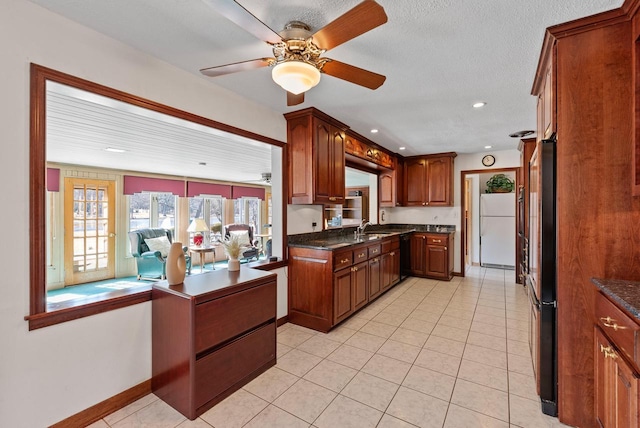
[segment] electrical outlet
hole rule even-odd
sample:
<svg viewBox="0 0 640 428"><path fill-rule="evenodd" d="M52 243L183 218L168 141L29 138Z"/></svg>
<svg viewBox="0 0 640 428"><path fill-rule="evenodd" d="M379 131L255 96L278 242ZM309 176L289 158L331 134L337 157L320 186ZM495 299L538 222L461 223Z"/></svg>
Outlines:
<svg viewBox="0 0 640 428"><path fill-rule="evenodd" d="M317 226L317 222L312 222L312 227L316 227Z"/></svg>

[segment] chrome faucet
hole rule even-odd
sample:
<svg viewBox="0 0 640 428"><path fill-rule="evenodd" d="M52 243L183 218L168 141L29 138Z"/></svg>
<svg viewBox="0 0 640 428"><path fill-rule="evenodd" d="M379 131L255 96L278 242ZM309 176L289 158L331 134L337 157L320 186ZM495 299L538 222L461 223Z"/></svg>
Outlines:
<svg viewBox="0 0 640 428"><path fill-rule="evenodd" d="M356 235L360 236L360 235L364 234L364 232L367 226L373 224L365 219L363 219L361 223L357 228L356 233Z"/></svg>

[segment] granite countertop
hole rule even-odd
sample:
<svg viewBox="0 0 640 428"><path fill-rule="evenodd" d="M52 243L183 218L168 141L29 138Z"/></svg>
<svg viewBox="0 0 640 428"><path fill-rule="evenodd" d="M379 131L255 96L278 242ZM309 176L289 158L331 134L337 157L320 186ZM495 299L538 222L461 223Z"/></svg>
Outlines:
<svg viewBox="0 0 640 428"><path fill-rule="evenodd" d="M288 245L292 247L297 247L327 250L333 250L359 244L378 241L388 237L397 236L418 231L418 232L439 233L446 234L455 232L455 226L443 225L372 225L365 230L365 234L356 237L354 234L355 228L345 228L338 231L335 230L289 236Z"/></svg>
<svg viewBox="0 0 640 428"><path fill-rule="evenodd" d="M612 300L617 303L638 320L640 321L640 282L634 281L607 279L592 278L592 282L606 295Z"/></svg>

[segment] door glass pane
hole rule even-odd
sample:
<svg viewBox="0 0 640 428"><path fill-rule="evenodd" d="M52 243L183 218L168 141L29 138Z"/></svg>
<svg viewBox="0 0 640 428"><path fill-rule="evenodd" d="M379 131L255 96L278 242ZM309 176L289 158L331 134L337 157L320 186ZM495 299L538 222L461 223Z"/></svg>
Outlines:
<svg viewBox="0 0 640 428"><path fill-rule="evenodd" d="M74 205L74 218L84 218L85 214L84 206L85 206L83 202L75 202Z"/></svg>
<svg viewBox="0 0 640 428"><path fill-rule="evenodd" d="M84 256L74 256L73 261L73 268L74 272L85 272Z"/></svg>
<svg viewBox="0 0 640 428"><path fill-rule="evenodd" d="M97 263L98 269L102 269L107 268L108 263L108 259L107 254L103 253L98 255Z"/></svg>
<svg viewBox="0 0 640 428"><path fill-rule="evenodd" d="M86 192L86 200L89 201L95 201L97 198L97 192L96 188L91 188L87 187Z"/></svg>
<svg viewBox="0 0 640 428"><path fill-rule="evenodd" d="M97 207L95 202L87 202L86 207L86 217L89 218L95 218L97 213Z"/></svg>
<svg viewBox="0 0 640 428"><path fill-rule="evenodd" d="M84 254L84 241L85 243L84 237L79 237L81 238L74 238L74 256L79 256Z"/></svg>
<svg viewBox="0 0 640 428"><path fill-rule="evenodd" d="M85 263L86 263L85 267L85 271L95 270L97 266L96 256L94 255L87 255L85 259Z"/></svg>
<svg viewBox="0 0 640 428"><path fill-rule="evenodd" d="M85 226L86 236L94 236L96 235L96 231L97 223L95 220L88 220L85 222Z"/></svg>

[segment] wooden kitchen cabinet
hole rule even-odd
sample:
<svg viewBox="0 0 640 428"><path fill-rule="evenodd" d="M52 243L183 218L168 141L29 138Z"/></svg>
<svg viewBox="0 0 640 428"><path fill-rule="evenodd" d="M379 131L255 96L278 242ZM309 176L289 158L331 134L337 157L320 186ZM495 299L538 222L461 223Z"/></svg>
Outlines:
<svg viewBox="0 0 640 428"><path fill-rule="evenodd" d="M453 232L448 234L444 233L424 233L414 232L410 241L410 270L413 276L417 276L438 279L450 280L453 276Z"/></svg>
<svg viewBox="0 0 640 428"><path fill-rule="evenodd" d="M289 322L317 330L327 332L334 326L343 321L399 282L399 237L391 237L382 240L359 244L333 251L329 250L294 246L289 246ZM390 262L382 262L387 256Z"/></svg>
<svg viewBox="0 0 640 428"><path fill-rule="evenodd" d="M404 184L403 180L404 160L402 157L396 157L393 161L393 169L380 172L378 176L379 199L379 204L380 208L400 206L404 205L404 192L403 188Z"/></svg>
<svg viewBox="0 0 640 428"><path fill-rule="evenodd" d="M287 123L287 146L289 175L288 200L290 204L343 204L345 196L345 131L348 127L314 108L310 108L286 114Z"/></svg>
<svg viewBox="0 0 640 428"><path fill-rule="evenodd" d="M239 272L229 272L225 269L185 278L184 283L176 286L169 286L165 280L152 285L152 390L161 399L192 420L272 366L276 364L276 274L243 267Z"/></svg>
<svg viewBox="0 0 640 428"><path fill-rule="evenodd" d="M604 428L614 427L619 428L640 426L638 386L639 376L638 363L639 357L637 351L639 344L638 334L640 330L640 326L620 309L603 294L599 292L596 297L596 325L594 331L595 342L594 357L594 368L595 414L597 422Z"/></svg>
<svg viewBox="0 0 640 428"><path fill-rule="evenodd" d="M407 206L453 206L453 160L456 156L455 152L442 154L407 158L404 159L404 204Z"/></svg>

